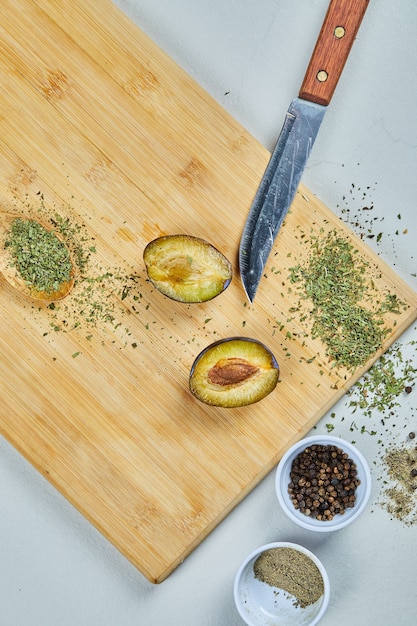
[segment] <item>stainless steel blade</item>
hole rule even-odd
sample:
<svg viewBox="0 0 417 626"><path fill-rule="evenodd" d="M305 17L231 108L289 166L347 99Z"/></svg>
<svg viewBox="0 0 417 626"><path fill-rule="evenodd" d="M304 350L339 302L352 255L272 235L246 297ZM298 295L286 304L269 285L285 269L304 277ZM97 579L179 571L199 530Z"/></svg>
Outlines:
<svg viewBox="0 0 417 626"><path fill-rule="evenodd" d="M327 107L297 97L292 102L288 110L281 133L264 174L250 210L241 239L239 253L239 263L242 282L248 298L252 302L279 229L287 213L297 189L305 166L315 140Z"/></svg>

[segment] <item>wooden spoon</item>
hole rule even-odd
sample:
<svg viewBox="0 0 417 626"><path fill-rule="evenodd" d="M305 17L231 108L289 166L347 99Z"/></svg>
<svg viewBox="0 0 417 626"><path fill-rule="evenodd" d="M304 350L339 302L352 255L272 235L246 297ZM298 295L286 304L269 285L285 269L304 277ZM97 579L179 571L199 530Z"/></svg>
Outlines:
<svg viewBox="0 0 417 626"><path fill-rule="evenodd" d="M20 275L17 269L13 265L11 254L5 246L5 242L11 226L16 219L29 220L38 223L47 230L51 232L52 228L46 226L39 221L30 217L6 213L0 211L0 272L11 286L22 294L36 300L47 301L51 302L62 299L70 293L75 281L75 266L70 251L68 251L72 265L71 276L70 280L62 282L58 289L52 292L39 290L28 284ZM59 234L54 232L55 236L68 248L65 242Z"/></svg>

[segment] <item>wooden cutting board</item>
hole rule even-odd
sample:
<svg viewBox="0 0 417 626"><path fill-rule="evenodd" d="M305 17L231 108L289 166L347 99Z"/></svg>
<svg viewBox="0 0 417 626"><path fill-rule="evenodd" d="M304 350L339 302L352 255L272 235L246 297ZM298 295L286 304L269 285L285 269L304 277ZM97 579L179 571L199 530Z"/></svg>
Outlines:
<svg viewBox="0 0 417 626"><path fill-rule="evenodd" d="M4 210L67 221L66 237L82 264L72 294L53 307L28 300L14 292L1 276L0 324L1 383L0 432L152 582L161 582L275 465L287 447L306 433L416 317L417 295L339 221L310 191L301 186L279 238L254 305L247 305L236 267L238 244L248 209L270 154L107 0L3 0L0 28L0 201ZM405 304L399 314L385 316L390 332L381 351L354 373L333 369L319 340L313 341L297 307L298 296L288 280L290 267L306 257L310 235L334 229L350 239L367 262L377 290L394 292ZM188 373L197 353L214 340L236 335L258 338L273 351L281 365L281 381L274 393L256 405L239 409L217 409L200 404L188 391ZM225 294L204 305L182 305L164 298L147 283L142 258L145 244L163 233L187 233L208 239L234 263L235 277Z"/></svg>

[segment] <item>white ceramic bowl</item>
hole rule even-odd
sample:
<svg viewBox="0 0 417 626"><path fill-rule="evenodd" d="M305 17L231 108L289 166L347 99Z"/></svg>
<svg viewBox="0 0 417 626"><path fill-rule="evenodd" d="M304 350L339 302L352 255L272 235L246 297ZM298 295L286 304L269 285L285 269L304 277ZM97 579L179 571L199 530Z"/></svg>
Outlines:
<svg viewBox="0 0 417 626"><path fill-rule="evenodd" d="M238 570L234 582L234 596L235 604L240 616L248 626L313 626L317 624L324 614L328 605L330 593L330 587L327 572L318 558L303 546L287 542L277 542L264 545L249 554ZM261 553L272 548L292 548L302 553L311 559L319 570L323 580L324 592L320 599L313 604L303 608L295 605L294 598L283 592L278 592L277 588L259 580L255 576L253 567L256 560Z"/></svg>
<svg viewBox="0 0 417 626"><path fill-rule="evenodd" d="M355 446L342 439L328 435L318 435L304 438L294 445L285 453L278 465L276 473L275 486L278 500L282 508L289 518L301 527L318 532L328 532L338 530L345 527L352 522L362 513L368 502L371 490L371 477L369 467L364 457ZM306 515L295 508L288 493L288 485L290 481L290 471L293 460L309 446L314 444L323 445L335 445L347 453L351 460L355 462L360 483L356 490L356 501L354 506L345 510L343 515L337 514L331 521L324 521L315 519Z"/></svg>

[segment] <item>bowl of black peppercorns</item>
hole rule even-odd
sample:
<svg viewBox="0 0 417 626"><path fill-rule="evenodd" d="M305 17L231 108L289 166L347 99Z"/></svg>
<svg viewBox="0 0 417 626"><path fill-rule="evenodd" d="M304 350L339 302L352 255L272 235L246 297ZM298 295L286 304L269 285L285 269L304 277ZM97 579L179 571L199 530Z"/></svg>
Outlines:
<svg viewBox="0 0 417 626"><path fill-rule="evenodd" d="M277 467L275 484L278 501L287 516L301 527L318 532L330 532L343 528L355 520L363 511L369 500L371 488L371 477L369 467L364 457L355 446L346 441L330 435L318 435L305 438L294 445L285 453Z"/></svg>

